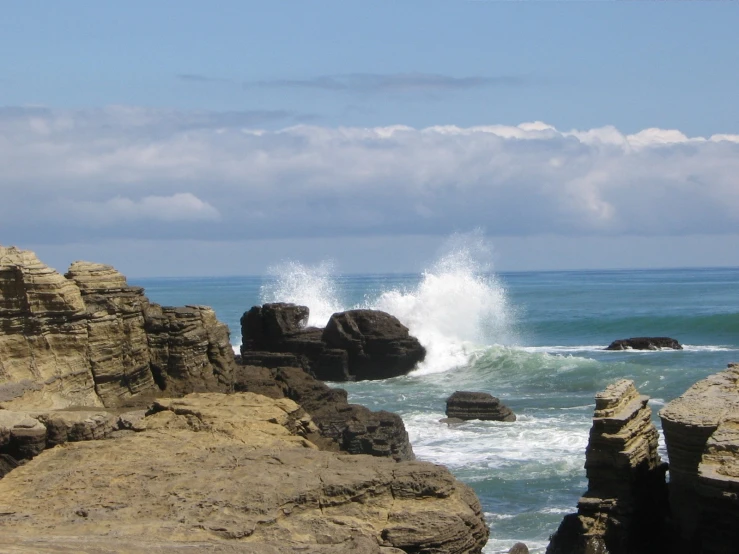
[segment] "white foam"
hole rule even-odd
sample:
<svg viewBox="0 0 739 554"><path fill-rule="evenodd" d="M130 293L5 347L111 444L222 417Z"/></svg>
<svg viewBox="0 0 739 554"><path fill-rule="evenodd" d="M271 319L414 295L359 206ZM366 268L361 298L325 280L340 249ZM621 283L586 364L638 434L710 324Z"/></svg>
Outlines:
<svg viewBox="0 0 739 554"><path fill-rule="evenodd" d="M338 298L337 288L333 275L333 264L329 262L324 262L316 266L308 266L295 261L288 261L269 269L269 274L274 278L261 287L261 303L276 302L287 302L310 307L308 326L324 327L333 313L345 310Z"/></svg>
<svg viewBox="0 0 739 554"><path fill-rule="evenodd" d="M479 233L453 236L446 253L428 270L424 272L420 283L412 290L392 290L383 292L377 299L368 302L368 307L383 310L396 316L427 349L426 359L417 370L417 374L437 373L467 364L472 354L481 350L483 345L500 344L512 340L511 325L511 314L504 289L493 274L489 273L490 265L484 261L489 255L489 249Z"/></svg>

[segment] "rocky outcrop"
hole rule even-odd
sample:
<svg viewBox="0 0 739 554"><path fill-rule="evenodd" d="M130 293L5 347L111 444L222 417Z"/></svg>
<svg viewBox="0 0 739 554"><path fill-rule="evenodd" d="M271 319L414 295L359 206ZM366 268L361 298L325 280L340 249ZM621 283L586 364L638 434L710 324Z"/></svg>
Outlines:
<svg viewBox="0 0 739 554"><path fill-rule="evenodd" d="M0 549L4 552L159 552L344 553L388 554L407 552L444 554L480 553L488 534L477 498L469 488L455 480L445 468L422 462L395 462L387 458L343 455L319 450L307 437L314 431L312 420L290 399L273 399L248 393L231 394L193 394L180 399L159 399L148 415L138 420L137 430L118 431L113 439L74 442L45 451L0 480Z"/></svg>
<svg viewBox="0 0 739 554"><path fill-rule="evenodd" d="M65 277L40 262L32 252L0 246L0 401L5 408L52 409L71 406L106 407L118 406L155 396L183 394L194 391L229 391L234 363L226 326L218 322L212 309L196 306L169 308L150 303L140 287L127 286L125 277L110 266L85 262L74 262Z"/></svg>
<svg viewBox="0 0 739 554"><path fill-rule="evenodd" d="M739 442L736 425L739 418L739 364L730 364L727 370L711 376L695 384L681 396L668 404L660 412L670 463L670 505L681 547L678 552L699 552L709 554L729 552L739 543Z"/></svg>
<svg viewBox="0 0 739 554"><path fill-rule="evenodd" d="M425 358L425 349L415 337L410 336L408 328L403 325L392 315L376 310L357 309L334 314L330 318L322 335L323 342L331 349L348 352L348 372L351 377L358 380L371 379L383 379L408 373Z"/></svg>
<svg viewBox="0 0 739 554"><path fill-rule="evenodd" d="M253 366L240 366L234 375L234 390L262 394L274 398L288 398L298 403L310 414L318 429L318 435L310 438L323 449L345 451L351 453L390 457L397 460L411 460L415 457L403 422L399 415L384 411L373 412L365 407L348 403L346 391L329 387L321 381L317 380L298 367L269 368Z"/></svg>
<svg viewBox="0 0 739 554"><path fill-rule="evenodd" d="M605 350L653 350L668 349L683 350L682 345L675 339L668 337L634 337L634 338L615 340Z"/></svg>
<svg viewBox="0 0 739 554"><path fill-rule="evenodd" d="M447 417L461 420L480 420L512 422L516 420L515 414L497 398L488 393L480 392L456 391L446 400L446 413Z"/></svg>
<svg viewBox="0 0 739 554"><path fill-rule="evenodd" d="M394 316L377 310L352 310L335 314L330 319L325 329L305 327L309 314L308 307L284 303L275 303L252 307L241 319L242 332L241 363L270 367L277 367L297 364L318 379L332 381L383 379L408 374L425 356L425 349Z"/></svg>
<svg viewBox="0 0 739 554"><path fill-rule="evenodd" d="M632 381L623 379L608 387L596 396L596 406L587 450L585 467L588 480L588 490L578 503L578 512L565 517L557 532L551 538L547 554L651 554L669 551L666 529L667 503L667 491L665 481L666 464L662 464L658 452L658 433L651 421L651 411L647 405L648 397L639 395Z"/></svg>

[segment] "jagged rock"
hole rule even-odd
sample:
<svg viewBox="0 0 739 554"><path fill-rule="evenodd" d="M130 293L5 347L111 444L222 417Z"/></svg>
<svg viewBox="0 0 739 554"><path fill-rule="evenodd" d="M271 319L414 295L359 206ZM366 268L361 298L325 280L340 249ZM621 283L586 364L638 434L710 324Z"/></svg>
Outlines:
<svg viewBox="0 0 739 554"><path fill-rule="evenodd" d="M307 440L312 424L301 408L288 399L275 400L248 393L228 394L193 394L180 399L160 399L147 417L146 430L109 440L78 442L45 451L0 480L0 550L4 552L86 551L169 552L330 553L390 554L395 552L480 553L488 535L478 501L471 489L455 480L445 468L422 462L397 462L384 458L342 455L318 450Z"/></svg>
<svg viewBox="0 0 739 554"><path fill-rule="evenodd" d="M285 367L274 369L242 365L235 373L234 386L235 391L248 391L276 398L286 397L300 404L311 416L319 431L319 436L312 436L311 440L324 449L345 451L350 453L392 457L397 460L413 460L414 456L402 419L396 414L384 411L374 412L362 406L348 404L346 390L332 388L314 378L298 367Z"/></svg>
<svg viewBox="0 0 739 554"><path fill-rule="evenodd" d="M7 410L0 410L0 453L10 457L16 462L32 458L38 454L46 448L47 432L46 428L42 423L25 412L18 412Z"/></svg>
<svg viewBox="0 0 739 554"><path fill-rule="evenodd" d="M352 310L332 315L323 333L322 338L329 348L348 351L348 373L355 379L383 379L408 373L425 358L426 350L415 337L410 336L408 328L403 325L392 315L376 310Z"/></svg>
<svg viewBox="0 0 739 554"><path fill-rule="evenodd" d="M739 416L739 366L730 363L727 370L710 376L689 388L683 395L667 404L660 412L670 463L670 506L682 547L679 552L699 552L709 554L729 552L739 542L739 506L737 502L738 484L739 446L736 421Z"/></svg>
<svg viewBox="0 0 739 554"><path fill-rule="evenodd" d="M546 554L652 554L670 551L666 528L667 504L667 491L665 481L666 464L661 463L658 453L658 433L651 421L651 411L647 405L648 397L639 395L632 381L622 379L596 395L596 406L587 450L585 467L589 482L587 491L578 504L578 513L566 516L558 530L551 538Z"/></svg>
<svg viewBox="0 0 739 554"><path fill-rule="evenodd" d="M512 422L516 420L515 414L497 398L488 393L480 392L456 391L446 400L446 414L452 423L454 419L463 420L483 420Z"/></svg>
<svg viewBox="0 0 739 554"><path fill-rule="evenodd" d="M45 426L47 431L46 444L47 448L68 442L73 442L89 440L98 440L106 437L118 427L119 416L110 412L102 411L72 410L56 411L36 414L32 416Z"/></svg>
<svg viewBox="0 0 739 554"><path fill-rule="evenodd" d="M405 374L412 370L425 357L425 349L394 316L375 310L355 310L333 314L325 329L305 327L309 313L308 307L285 303L274 303L253 307L241 317L242 333L241 360L242 365L258 365L271 368L299 366L320 380L339 381L370 379L382 379Z"/></svg>
<svg viewBox="0 0 739 554"><path fill-rule="evenodd" d="M145 404L153 396L182 394L192 391L229 391L235 365L226 326L218 322L213 311L205 307L165 308L149 302L141 288L128 286L125 277L109 265L74 261L65 277L40 262L32 252L0 246L0 400L7 409L59 409L71 406L108 407L127 405L139 399Z"/></svg>
<svg viewBox="0 0 739 554"><path fill-rule="evenodd" d="M682 345L675 339L667 337L634 337L634 338L615 340L605 350L651 350L668 349L683 350Z"/></svg>

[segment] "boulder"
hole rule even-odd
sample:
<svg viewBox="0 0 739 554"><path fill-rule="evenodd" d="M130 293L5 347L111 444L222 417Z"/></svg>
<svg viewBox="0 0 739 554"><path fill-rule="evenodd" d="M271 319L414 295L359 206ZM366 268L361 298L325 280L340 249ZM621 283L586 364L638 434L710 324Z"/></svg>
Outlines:
<svg viewBox="0 0 739 554"><path fill-rule="evenodd" d="M348 372L355 379L383 379L406 374L425 358L426 350L415 337L410 336L408 328L403 325L392 315L376 310L352 310L332 315L323 333L322 338L329 348L348 351Z"/></svg>
<svg viewBox="0 0 739 554"><path fill-rule="evenodd" d="M444 421L452 423L456 420L482 420L512 422L516 420L516 416L508 407L501 403L499 399L485 392L456 391L446 400L446 413L448 420Z"/></svg>
<svg viewBox="0 0 739 554"><path fill-rule="evenodd" d="M519 542L517 542L509 549L508 554L529 554L529 550L526 544Z"/></svg>
<svg viewBox="0 0 739 554"><path fill-rule="evenodd" d="M682 345L675 339L668 337L634 337L634 338L615 340L605 350L655 350L666 349L683 350Z"/></svg>
<svg viewBox="0 0 739 554"><path fill-rule="evenodd" d="M333 314L325 329L306 327L309 311L308 307L285 303L272 303L253 307L241 317L242 343L240 350L241 364L246 365L261 366L270 368L299 366L316 378L329 381L340 381L390 378L408 373L425 357L425 349L394 316L377 310L353 310Z"/></svg>
<svg viewBox="0 0 739 554"><path fill-rule="evenodd" d="M647 405L648 397L639 394L631 380L622 379L596 395L596 406L586 454L585 468L588 479L588 490L578 503L578 512L565 517L557 532L550 539L546 554L653 554L670 551L667 523L667 487L665 481L666 464L661 463L658 453L658 433L651 421L651 411Z"/></svg>
<svg viewBox="0 0 739 554"><path fill-rule="evenodd" d="M480 553L489 536L479 502L470 488L456 480L444 467L422 462L395 462L387 458L343 455L319 450L307 439L314 425L302 409L289 399L272 399L248 393L223 394L197 393L178 399L160 399L145 418L144 430L107 440L77 442L45 451L0 480L0 551L19 553L54 551L85 552L234 552L286 554L292 552L382 554L409 552L448 554Z"/></svg>

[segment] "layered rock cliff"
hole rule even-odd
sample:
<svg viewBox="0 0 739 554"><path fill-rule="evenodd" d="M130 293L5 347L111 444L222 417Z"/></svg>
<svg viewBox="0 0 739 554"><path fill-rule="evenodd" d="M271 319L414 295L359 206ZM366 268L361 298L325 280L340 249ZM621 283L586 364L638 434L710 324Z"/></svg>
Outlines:
<svg viewBox="0 0 739 554"><path fill-rule="evenodd" d="M292 552L388 554L406 552L447 554L479 553L488 537L478 500L469 488L455 480L445 468L422 462L395 462L387 458L343 455L318 450L307 438L315 430L312 421L298 405L287 399L275 400L249 393L230 394L193 394L180 399L158 399L147 416L127 416L132 426L107 433L110 439L73 442L46 451L0 480L0 551L12 553L63 552L242 552L263 554Z"/></svg>
<svg viewBox="0 0 739 554"><path fill-rule="evenodd" d="M140 287L128 286L125 277L108 265L74 262L65 277L42 263L32 252L0 246L0 402L7 407L60 408L70 406L118 406L142 397L178 394L196 391L228 391L234 364L227 327L218 321L210 308L196 306L169 308L150 303Z"/></svg>
<svg viewBox="0 0 739 554"><path fill-rule="evenodd" d="M675 552L714 554L734 552L739 540L739 365L731 363L726 370L698 382L681 396L668 404L660 412L670 463L670 505L680 546Z"/></svg>
<svg viewBox="0 0 739 554"><path fill-rule="evenodd" d="M631 380L621 380L596 395L596 406L586 454L585 468L588 479L588 490L578 503L578 513L567 516L551 539L547 554L653 554L665 551L665 528L667 512L667 491L665 483L666 464L662 464L658 452L658 433L651 421L651 410L647 405L648 397L639 394Z"/></svg>

